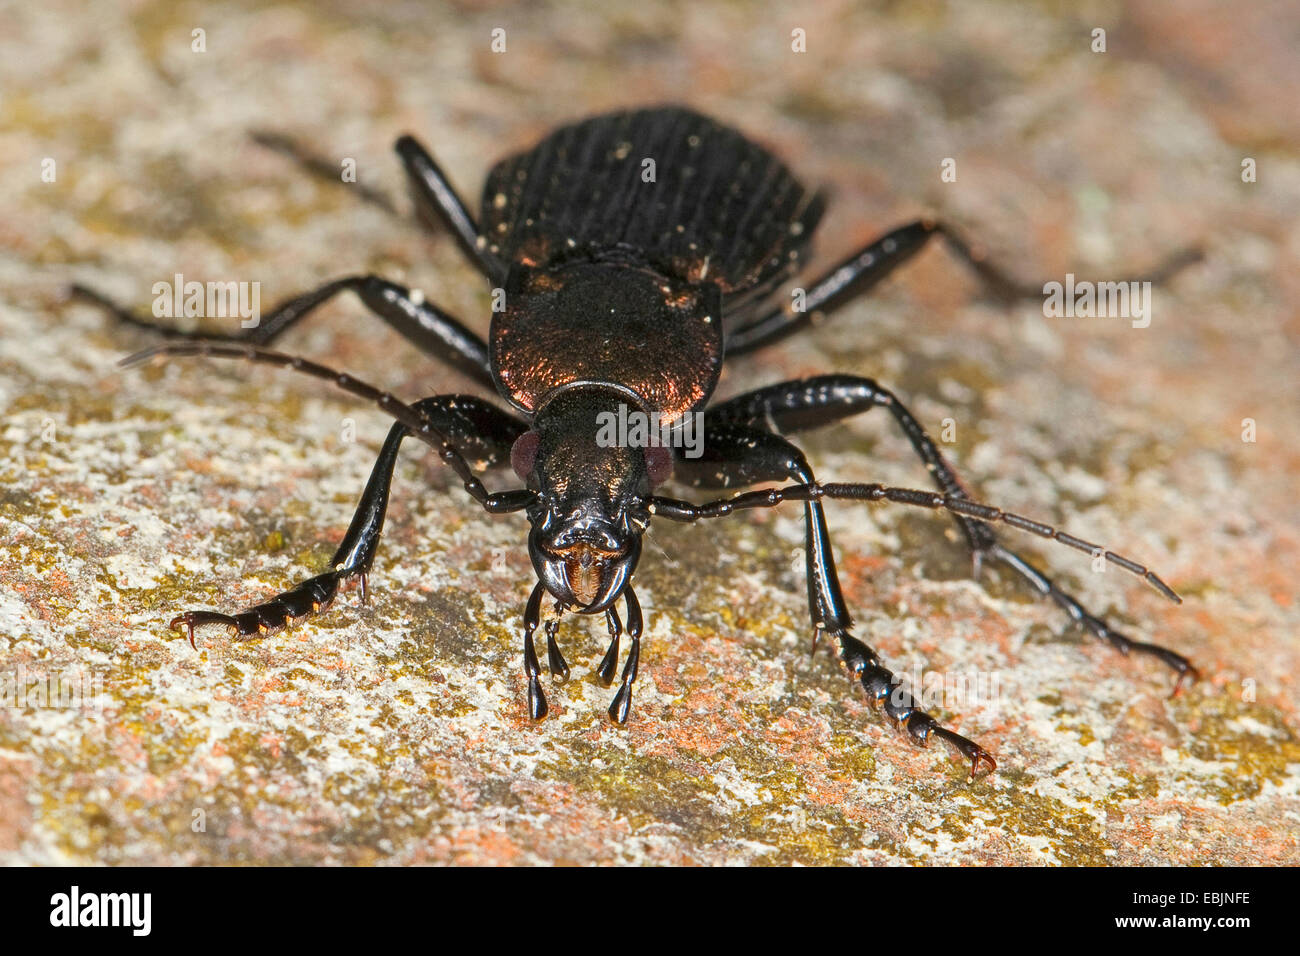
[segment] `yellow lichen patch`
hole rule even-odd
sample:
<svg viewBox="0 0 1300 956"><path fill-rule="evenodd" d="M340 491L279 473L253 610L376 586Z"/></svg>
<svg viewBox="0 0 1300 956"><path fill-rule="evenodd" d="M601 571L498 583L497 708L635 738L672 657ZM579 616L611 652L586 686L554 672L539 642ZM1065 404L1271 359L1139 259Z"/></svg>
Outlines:
<svg viewBox="0 0 1300 956"><path fill-rule="evenodd" d="M1198 760L1224 765L1223 770L1210 777L1191 776L1188 783L1224 805L1258 796L1268 784L1280 786L1300 769L1300 740L1277 708L1263 704L1244 702L1239 687L1198 698L1179 710L1179 717L1187 721L1192 729L1188 737L1187 753Z"/></svg>

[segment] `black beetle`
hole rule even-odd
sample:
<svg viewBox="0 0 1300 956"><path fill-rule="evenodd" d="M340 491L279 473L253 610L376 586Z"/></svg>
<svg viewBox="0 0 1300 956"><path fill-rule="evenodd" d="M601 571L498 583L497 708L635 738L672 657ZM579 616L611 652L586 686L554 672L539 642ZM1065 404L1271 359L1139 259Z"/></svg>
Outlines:
<svg viewBox="0 0 1300 956"><path fill-rule="evenodd" d="M882 500L949 511L963 530L976 564L991 558L1008 566L1113 648L1155 655L1178 673L1175 691L1197 673L1185 657L1156 645L1132 641L1086 610L1033 565L1001 544L988 523L998 522L1067 544L1139 575L1176 602L1174 591L1141 565L1043 524L974 502L923 427L892 393L868 378L836 374L772 385L709 406L724 360L775 342L866 292L938 234L1004 298L1042 293L1007 279L942 224L926 219L896 229L842 261L807 289L801 310L772 300L779 284L800 268L825 205L822 194L806 190L778 159L737 132L688 109L672 107L610 113L558 129L529 150L499 162L487 177L479 227L426 150L409 135L396 142L419 212L439 218L494 288L504 307L493 313L488 343L422 296L372 275L343 277L282 304L253 329L222 337L161 330L193 341L162 345L130 357L124 365L163 355L226 356L285 366L325 379L378 404L396 419L330 570L240 614L191 611L172 620L174 629L221 622L242 638L258 636L328 606L346 579L358 578L362 597L379 540L399 445L411 433L438 450L479 504L494 514L524 510L530 522L529 551L538 577L523 616L523 640L530 715L541 719L547 710L533 638L547 593L561 612L604 613L612 639L597 673L608 686L614 677L624 625L615 602L623 599L630 647L609 715L625 723L638 668L642 615L631 585L643 533L652 517L689 522L792 500L805 504L807 589L815 640L823 632L838 643L840 658L887 714L921 744L936 735L971 762L972 775L996 766L981 746L937 724L865 644L853 636L827 533L822 499ZM509 402L515 414L473 396L434 396L406 405L387 393L317 364L263 348L327 298L350 289L378 316L425 351L461 370ZM819 483L803 454L783 434L833 422L880 406L892 415L938 485L938 493L863 484ZM696 457L655 442L600 441L599 423L629 413L679 425L701 414L702 446ZM720 488L784 481L791 483L701 504L660 496L654 488L670 477L693 486ZM489 494L466 461L512 466L526 488ZM133 324L159 329L80 285L73 292ZM562 681L569 671L555 640L556 618L546 628L552 677ZM1158 272L1167 275L1192 257L1182 254Z"/></svg>

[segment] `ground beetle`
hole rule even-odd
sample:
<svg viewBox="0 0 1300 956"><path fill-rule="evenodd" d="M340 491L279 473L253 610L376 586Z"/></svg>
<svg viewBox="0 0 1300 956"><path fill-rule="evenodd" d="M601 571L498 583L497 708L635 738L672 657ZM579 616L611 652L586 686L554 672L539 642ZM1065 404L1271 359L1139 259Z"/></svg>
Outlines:
<svg viewBox="0 0 1300 956"><path fill-rule="evenodd" d="M157 356L200 355L239 358L293 368L375 402L396 419L330 570L240 614L190 611L170 622L193 638L196 625L225 624L239 637L256 637L330 605L342 581L358 578L362 599L379 540L399 445L411 433L440 452L475 500L491 513L524 511L530 523L529 550L537 578L522 619L529 714L537 720L547 713L534 637L548 595L559 612L604 613L612 640L597 672L607 687L614 678L623 633L630 645L609 716L626 722L639 661L642 614L631 584L651 518L690 522L788 501L803 502L806 525L806 569L812 629L836 641L840 658L873 699L920 744L937 736L971 762L972 775L996 768L990 753L927 715L868 646L852 635L827 532L822 499L880 500L949 511L965 535L978 570L986 558L1005 564L1113 648L1155 655L1178 673L1175 691L1197 672L1183 655L1121 635L998 539L989 523L1000 523L1064 543L1136 574L1177 602L1175 593L1142 565L1040 523L972 501L932 439L893 393L867 378L835 374L770 385L709 406L724 360L779 341L860 296L940 234L999 296L1041 295L1010 280L940 222L921 220L896 229L835 266L807 289L802 311L773 299L779 284L799 270L825 205L823 194L806 190L776 157L735 131L688 109L670 107L610 113L558 129L533 148L496 164L486 180L479 226L426 150L410 135L396 142L420 215L440 220L505 302L492 318L488 343L417 293L369 274L338 279L280 305L255 328L224 337L161 330L181 340L133 355L125 365ZM437 395L406 405L389 394L314 363L263 348L324 301L347 290L418 347L467 374L511 404L513 413L472 395ZM879 406L891 414L940 489L928 492L861 483L821 483L787 433L832 423ZM622 407L672 422L702 412L703 448L698 458L661 445L620 445L597 441L597 418ZM716 489L775 482L789 483L700 504L658 495L654 489L670 477L691 486ZM527 487L490 494L467 464L510 465ZM80 285L73 291L128 323L160 329ZM558 614L546 627L549 670L560 681L569 671L555 639ZM1152 276L1167 275L1189 258L1182 255ZM262 136L262 142L295 153L282 139Z"/></svg>

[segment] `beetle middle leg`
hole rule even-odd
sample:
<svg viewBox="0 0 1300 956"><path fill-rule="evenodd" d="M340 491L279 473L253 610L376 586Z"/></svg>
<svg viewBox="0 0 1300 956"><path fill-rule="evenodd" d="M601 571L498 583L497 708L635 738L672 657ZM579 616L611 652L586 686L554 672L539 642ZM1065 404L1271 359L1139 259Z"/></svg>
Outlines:
<svg viewBox="0 0 1300 956"><path fill-rule="evenodd" d="M988 291L1005 302L1043 297L1043 284L1022 283L989 262L981 250L968 244L950 225L931 219L922 219L892 230L840 262L807 289L803 309L795 311L785 303L755 317L740 321L728 331L726 349L729 356L744 354L778 341L811 325L818 316L828 315L867 292L922 250L932 236L942 236L951 250L977 274ZM1143 277L1121 280L1161 282L1202 257L1200 248L1190 247L1175 252Z"/></svg>
<svg viewBox="0 0 1300 956"><path fill-rule="evenodd" d="M880 703L891 720L905 728L913 740L923 745L934 735L971 762L972 775L979 775L982 765L990 772L996 765L993 757L978 744L942 726L918 706L916 701L869 647L851 634L852 621L841 591L821 501L805 500L806 530L806 571L810 614L815 637L823 631L839 643L839 656L852 675L861 682L873 704ZM804 454L784 438L759 426L726 420L726 404L723 418L706 411L701 457L693 459L678 456L673 463L677 478L699 487L725 487L791 479L805 486L816 482ZM674 520L692 521L711 516L706 507L675 501L672 509L657 509L655 513Z"/></svg>
<svg viewBox="0 0 1300 956"><path fill-rule="evenodd" d="M326 301L345 291L354 292L372 313L427 354L440 359L486 387L493 388L486 343L452 315L401 286L373 275L361 275L337 279L282 303L255 326L235 333L179 330L137 315L97 291L76 283L69 290L72 296L100 308L120 322L174 339L245 343L252 345L269 345Z"/></svg>
<svg viewBox="0 0 1300 956"><path fill-rule="evenodd" d="M400 421L392 427L375 464L350 525L330 564L330 569L263 603L233 615L207 611L193 611L182 614L170 622L173 629L185 628L193 645L195 628L207 624L225 624L237 638L254 638L285 626L289 622L326 609L334 599L341 584L350 579L359 579L362 602L367 596L367 576L375 557L384 523L394 469L402 440L412 432ZM412 405L463 454L491 465L508 461L512 442L526 429L527 425L475 396L433 396Z"/></svg>
<svg viewBox="0 0 1300 956"><path fill-rule="evenodd" d="M957 475L923 427L893 393L867 378L848 375L826 375L762 388L725 402L706 412L706 443L708 423L741 423L781 433L817 427L879 407L888 410L944 494L965 498L970 496ZM1156 657L1176 672L1175 692L1196 672L1187 658L1159 645L1136 641L1115 630L1102 619L1086 610L1081 603L1025 558L1003 546L990 525L960 514L953 514L971 549L977 577L986 558L997 560L1017 573L1041 594L1057 603L1076 622L1123 654L1136 652Z"/></svg>

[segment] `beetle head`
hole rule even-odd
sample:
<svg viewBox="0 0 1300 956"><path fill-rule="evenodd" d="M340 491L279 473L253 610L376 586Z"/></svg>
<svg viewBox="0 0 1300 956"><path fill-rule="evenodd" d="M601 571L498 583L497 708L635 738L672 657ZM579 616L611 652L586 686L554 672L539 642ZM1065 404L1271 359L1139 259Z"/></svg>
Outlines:
<svg viewBox="0 0 1300 956"><path fill-rule="evenodd" d="M610 446L599 439L601 412L615 413L619 403L628 404L629 395L606 386L582 385L564 389L537 411L532 429L518 438L510 455L515 471L538 496L527 512L530 521L529 552L535 571L550 594L567 607L586 614L607 610L629 582L641 554L641 537L650 519L647 502L654 485L665 479L672 466L669 449Z"/></svg>

